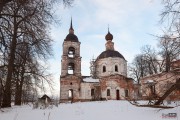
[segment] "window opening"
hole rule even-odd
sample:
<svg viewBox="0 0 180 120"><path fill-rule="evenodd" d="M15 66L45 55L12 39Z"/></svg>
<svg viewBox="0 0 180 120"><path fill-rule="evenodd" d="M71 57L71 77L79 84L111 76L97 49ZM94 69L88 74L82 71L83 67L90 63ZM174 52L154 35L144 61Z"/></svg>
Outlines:
<svg viewBox="0 0 180 120"><path fill-rule="evenodd" d="M91 96L94 96L95 92L95 90L93 89L91 89Z"/></svg>
<svg viewBox="0 0 180 120"><path fill-rule="evenodd" d="M110 96L110 89L107 89L107 96Z"/></svg>
<svg viewBox="0 0 180 120"><path fill-rule="evenodd" d="M125 97L128 97L129 95L128 90L125 90Z"/></svg>
<svg viewBox="0 0 180 120"><path fill-rule="evenodd" d="M155 87L155 85L150 85L151 94L154 95L156 94Z"/></svg>
<svg viewBox="0 0 180 120"><path fill-rule="evenodd" d="M115 72L118 72L118 67L119 66L115 65Z"/></svg>
<svg viewBox="0 0 180 120"><path fill-rule="evenodd" d="M71 47L68 49L68 57L73 58L74 58L75 54L75 48Z"/></svg>
<svg viewBox="0 0 180 120"><path fill-rule="evenodd" d="M74 63L69 63L68 68L68 74L74 74Z"/></svg>
<svg viewBox="0 0 180 120"><path fill-rule="evenodd" d="M103 66L103 72L106 72L106 66Z"/></svg>
<svg viewBox="0 0 180 120"><path fill-rule="evenodd" d="M119 90L117 88L116 93L116 100L119 100L120 99Z"/></svg>

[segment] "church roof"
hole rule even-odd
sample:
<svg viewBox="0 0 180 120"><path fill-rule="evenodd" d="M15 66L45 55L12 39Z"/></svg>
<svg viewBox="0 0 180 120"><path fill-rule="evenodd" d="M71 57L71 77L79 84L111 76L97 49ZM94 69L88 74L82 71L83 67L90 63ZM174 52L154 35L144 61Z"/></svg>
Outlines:
<svg viewBox="0 0 180 120"><path fill-rule="evenodd" d="M103 51L98 57L97 60L100 59L111 57L116 58L114 57L118 57L121 58L125 60L124 56L119 53L118 51L110 50L105 50L107 51Z"/></svg>
<svg viewBox="0 0 180 120"><path fill-rule="evenodd" d="M45 101L46 98L50 99L50 97L45 94L39 99L44 99Z"/></svg>
<svg viewBox="0 0 180 120"><path fill-rule="evenodd" d="M66 36L65 41L80 42L78 40L78 37L74 34L70 33Z"/></svg>

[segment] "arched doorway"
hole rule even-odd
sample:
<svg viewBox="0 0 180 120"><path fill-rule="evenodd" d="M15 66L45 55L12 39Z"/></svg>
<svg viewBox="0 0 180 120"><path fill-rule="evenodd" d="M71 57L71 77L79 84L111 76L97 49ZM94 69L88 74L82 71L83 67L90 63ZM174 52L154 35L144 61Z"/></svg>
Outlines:
<svg viewBox="0 0 180 120"><path fill-rule="evenodd" d="M116 100L120 100L119 90L117 88L116 93Z"/></svg>
<svg viewBox="0 0 180 120"><path fill-rule="evenodd" d="M72 104L73 100L73 90L71 88L68 92L68 98L71 102Z"/></svg>

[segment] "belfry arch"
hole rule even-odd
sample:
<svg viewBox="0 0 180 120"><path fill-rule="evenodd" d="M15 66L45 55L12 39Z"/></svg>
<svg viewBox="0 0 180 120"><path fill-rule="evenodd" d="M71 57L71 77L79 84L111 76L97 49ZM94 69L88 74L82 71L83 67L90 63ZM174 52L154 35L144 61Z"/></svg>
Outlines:
<svg viewBox="0 0 180 120"><path fill-rule="evenodd" d="M75 54L75 48L73 47L69 47L68 52L68 57L73 58L74 58Z"/></svg>
<svg viewBox="0 0 180 120"><path fill-rule="evenodd" d="M73 63L69 63L68 66L68 74L74 74L75 66L75 64Z"/></svg>

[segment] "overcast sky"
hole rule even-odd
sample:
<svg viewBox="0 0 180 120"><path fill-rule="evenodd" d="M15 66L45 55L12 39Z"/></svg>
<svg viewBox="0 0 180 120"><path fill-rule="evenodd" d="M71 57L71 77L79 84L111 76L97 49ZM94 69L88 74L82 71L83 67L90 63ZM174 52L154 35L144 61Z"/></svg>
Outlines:
<svg viewBox="0 0 180 120"><path fill-rule="evenodd" d="M55 92L59 94L59 78L61 71L61 62L62 48L62 44L66 36L69 32L70 23L71 15L73 20L73 26L75 34L78 38L81 43L82 71L81 70L82 75L90 75L90 71L89 69L90 65L89 63L92 58L97 58L98 55L105 50L105 42L106 44L105 36L108 31L108 23L109 25L110 31L114 38L113 40L115 48L115 50L119 51L125 58L128 62L128 64L132 62L133 58L139 53L142 46L145 45L152 45L153 47L157 47L157 42L156 38L149 34L157 35L161 33L161 27L162 27L159 23L160 17L160 13L162 9L161 0L75 0L73 7L66 8L62 5L56 5L56 15L61 21L61 25L53 25L51 29L51 36L54 41L53 45L54 53L54 57L50 59L50 70L53 74L53 79L57 86L55 88Z"/></svg>

